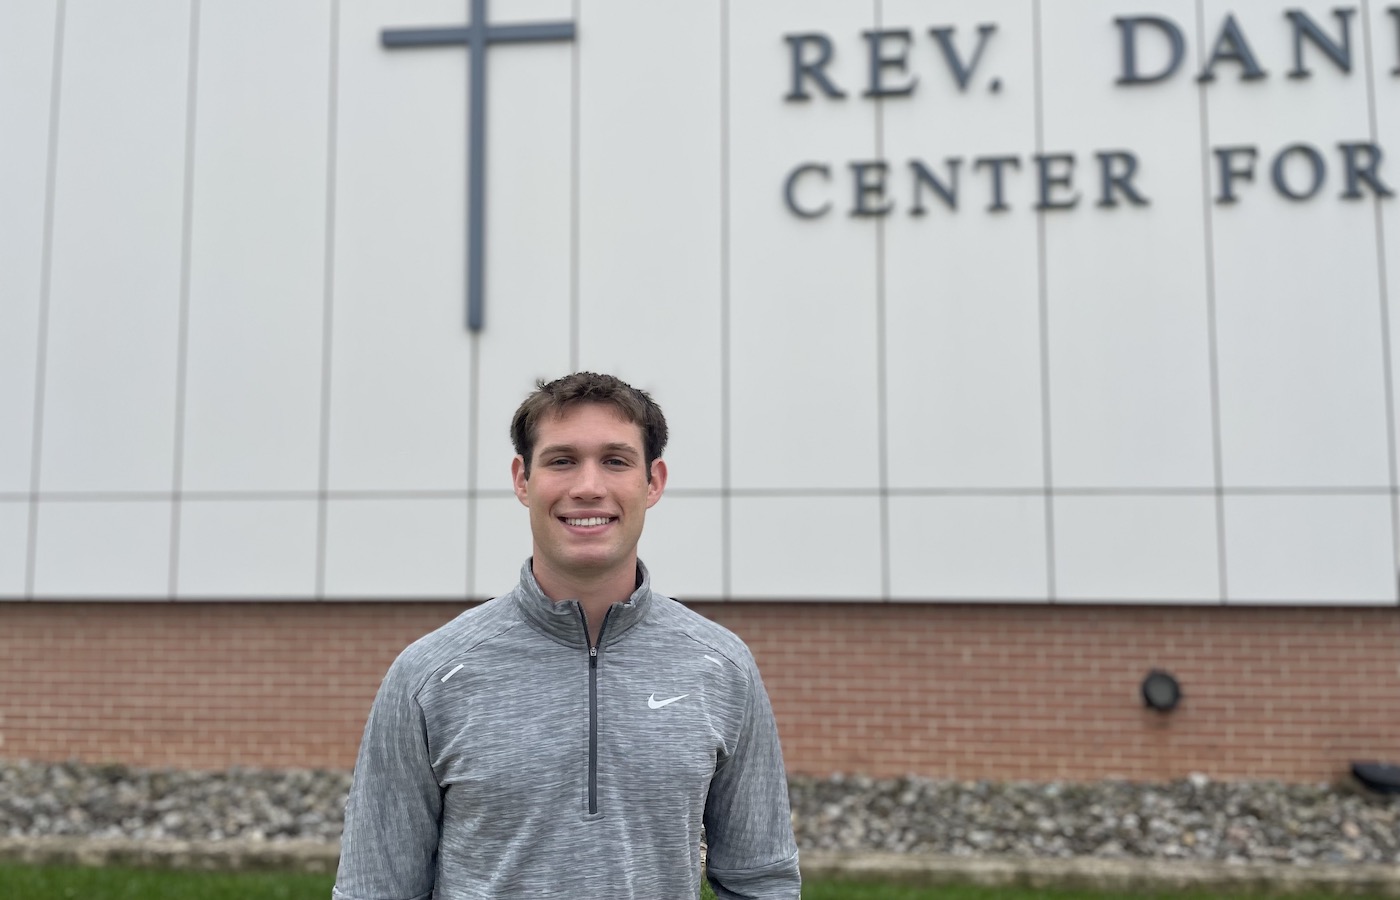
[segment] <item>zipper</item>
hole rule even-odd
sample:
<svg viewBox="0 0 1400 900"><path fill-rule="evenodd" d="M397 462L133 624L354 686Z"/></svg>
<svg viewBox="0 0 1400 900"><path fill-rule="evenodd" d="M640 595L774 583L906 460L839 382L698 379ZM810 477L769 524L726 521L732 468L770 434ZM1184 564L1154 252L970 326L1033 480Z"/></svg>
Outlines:
<svg viewBox="0 0 1400 900"><path fill-rule="evenodd" d="M598 813L597 795L598 717L597 704L597 669L599 650L611 607L601 622L597 644L588 645L589 665L589 749L588 772L588 809L590 816ZM579 611L587 642L588 628L586 616L580 604Z"/></svg>

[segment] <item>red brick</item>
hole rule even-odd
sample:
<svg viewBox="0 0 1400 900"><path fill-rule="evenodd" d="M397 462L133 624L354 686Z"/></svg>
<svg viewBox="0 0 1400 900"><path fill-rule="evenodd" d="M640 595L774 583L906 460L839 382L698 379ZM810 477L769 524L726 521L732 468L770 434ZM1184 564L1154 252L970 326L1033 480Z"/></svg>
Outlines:
<svg viewBox="0 0 1400 900"><path fill-rule="evenodd" d="M1351 759L1387 757L1400 741L1400 632L1396 609L886 604L714 603L694 607L744 636L761 664L793 772L1015 778L1170 778L1201 770L1219 778L1331 779L1343 774ZM0 754L11 758L80 759L203 768L243 765L349 768L366 713L386 667L404 645L461 612L462 603L286 603L0 603ZM1183 706L1167 717L1142 708L1138 682L1153 666L1171 669L1184 686Z"/></svg>

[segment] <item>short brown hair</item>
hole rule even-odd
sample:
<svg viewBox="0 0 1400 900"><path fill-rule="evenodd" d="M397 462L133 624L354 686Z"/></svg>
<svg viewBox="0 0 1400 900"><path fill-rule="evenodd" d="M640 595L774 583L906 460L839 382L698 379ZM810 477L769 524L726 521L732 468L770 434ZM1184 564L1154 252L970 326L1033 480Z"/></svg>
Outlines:
<svg viewBox="0 0 1400 900"><path fill-rule="evenodd" d="M647 392L633 387L613 376L588 372L577 372L546 383L542 378L536 382L536 390L530 394L515 412L511 425L511 437L516 453L522 457L525 477L529 477L539 423L546 415L563 413L567 407L581 403L596 403L612 407L624 420L639 425L643 437L647 475L649 481L652 462L661 457L668 439L667 423L660 408Z"/></svg>

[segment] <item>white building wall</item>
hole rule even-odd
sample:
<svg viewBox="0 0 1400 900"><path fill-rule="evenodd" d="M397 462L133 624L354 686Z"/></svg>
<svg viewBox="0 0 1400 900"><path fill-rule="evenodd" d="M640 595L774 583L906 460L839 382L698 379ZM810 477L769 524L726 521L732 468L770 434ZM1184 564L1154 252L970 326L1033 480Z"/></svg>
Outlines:
<svg viewBox="0 0 1400 900"><path fill-rule="evenodd" d="M1396 604L1396 341L1400 334L1400 199L1344 199L1342 142L1371 142L1387 152L1380 178L1400 188L1400 12L1380 4L1350 7L1351 72L1305 45L1311 78L1293 78L1292 8L1338 35L1333 4L1132 2L801 0L656 4L653 0L490 0L492 23L575 22L573 42L493 45L487 55L486 329L464 328L468 50L382 48L382 28L466 24L463 0L128 0L7 0L0 11L0 598L397 598L491 596L509 588L528 549L527 519L509 489L508 417L536 380L583 368L613 372L655 393L672 423L669 494L653 511L642 549L661 589L686 598ZM1118 16L1166 16L1186 38L1180 71L1156 85L1123 86ZM790 36L819 33L834 46L826 74L846 95L794 101ZM1314 147L1326 166L1322 189L1305 201L1282 197L1269 176L1276 154L1297 143ZM1101 206L1100 153L1131 152L1146 205ZM1217 60L1213 83L1196 82L1231 15L1267 76L1241 81L1239 63ZM885 162L887 215L856 216L852 163ZM1221 203L1219 147L1256 147L1253 179L1236 181L1237 203ZM996 25L962 89L930 28L955 26L953 45L969 64L980 24ZM926 190L917 216L910 159L947 178L959 159L956 211ZM866 31L909 29L886 42L882 83L911 93L873 100ZM799 180L797 202L831 211L805 220L784 204L784 180L808 162L828 167ZM1146 27L1138 44L1142 72L1163 67L1168 44ZM1050 155L1048 198L1074 207L1038 211L1037 154ZM986 157L1012 156L996 211ZM1306 159L1295 150L1284 176L1306 186Z"/></svg>

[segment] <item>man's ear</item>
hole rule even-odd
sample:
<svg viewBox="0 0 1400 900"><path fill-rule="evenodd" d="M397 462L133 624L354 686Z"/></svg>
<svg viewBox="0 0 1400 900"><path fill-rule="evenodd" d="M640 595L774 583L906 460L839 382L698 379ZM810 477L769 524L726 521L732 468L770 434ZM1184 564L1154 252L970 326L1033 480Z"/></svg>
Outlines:
<svg viewBox="0 0 1400 900"><path fill-rule="evenodd" d="M512 480L515 493L522 505L528 506L528 480L525 473L524 458L518 455L512 461L511 466Z"/></svg>
<svg viewBox="0 0 1400 900"><path fill-rule="evenodd" d="M650 508L659 500L664 490L668 474L665 462L661 459L655 459L651 465L646 506Z"/></svg>

